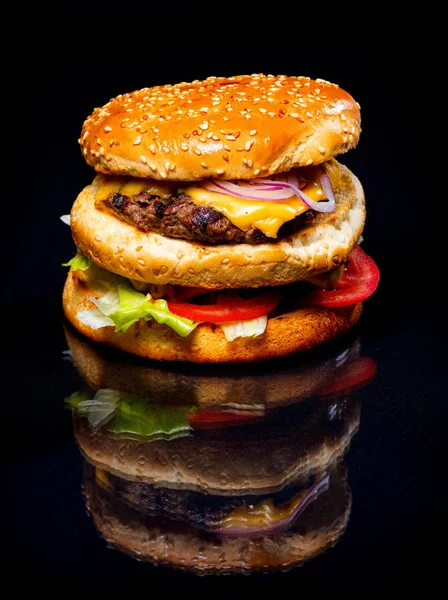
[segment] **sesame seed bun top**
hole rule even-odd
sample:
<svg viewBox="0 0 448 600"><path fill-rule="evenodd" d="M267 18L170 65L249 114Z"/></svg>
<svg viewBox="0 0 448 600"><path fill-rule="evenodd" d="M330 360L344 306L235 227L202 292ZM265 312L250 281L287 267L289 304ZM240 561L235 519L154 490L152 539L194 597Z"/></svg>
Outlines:
<svg viewBox="0 0 448 600"><path fill-rule="evenodd" d="M118 96L93 112L83 124L80 143L86 162L102 173L184 181L210 178L229 179L248 179L287 171L294 167L319 164L356 146L361 131L359 106L349 94L334 84L319 79L256 74L231 77L210 77L205 80L146 88Z"/></svg>

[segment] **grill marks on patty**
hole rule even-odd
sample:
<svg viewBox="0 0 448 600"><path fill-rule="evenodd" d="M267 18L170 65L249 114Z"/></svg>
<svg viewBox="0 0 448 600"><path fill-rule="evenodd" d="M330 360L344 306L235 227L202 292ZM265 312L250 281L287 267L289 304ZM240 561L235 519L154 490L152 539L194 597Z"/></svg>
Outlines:
<svg viewBox="0 0 448 600"><path fill-rule="evenodd" d="M161 198L144 191L132 196L126 196L117 192L112 194L103 201L104 206L115 213L119 217L146 232L154 231L164 236L202 242L210 244L235 243L245 243L254 244L273 241L256 228L244 231L233 225L227 217L210 207L196 205L189 196L181 192L175 193L168 198ZM283 237L292 233L302 226L310 224L314 218L314 211L308 211L286 223L280 228L278 237Z"/></svg>

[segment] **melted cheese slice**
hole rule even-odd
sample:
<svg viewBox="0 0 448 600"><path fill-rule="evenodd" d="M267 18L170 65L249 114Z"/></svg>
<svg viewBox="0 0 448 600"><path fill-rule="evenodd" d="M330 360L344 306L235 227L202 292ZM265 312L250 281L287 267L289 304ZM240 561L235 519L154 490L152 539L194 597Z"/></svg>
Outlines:
<svg viewBox="0 0 448 600"><path fill-rule="evenodd" d="M105 486L109 487L110 485L109 478L107 472L102 469L96 466L95 471L95 477L97 482L103 487Z"/></svg>
<svg viewBox="0 0 448 600"><path fill-rule="evenodd" d="M132 196L140 193L145 190L151 194L166 198L171 195L175 186L171 184L150 179L139 178L118 176L107 176L101 175L97 177L95 182L98 186L98 190L94 195L95 202L102 202L110 195L118 192L125 196Z"/></svg>
<svg viewBox="0 0 448 600"><path fill-rule="evenodd" d="M257 526L270 525L288 517L300 503L305 494L305 490L296 494L289 500L282 504L275 506L272 498L265 499L254 505L244 506L237 507L221 520L220 527L229 528L244 526Z"/></svg>

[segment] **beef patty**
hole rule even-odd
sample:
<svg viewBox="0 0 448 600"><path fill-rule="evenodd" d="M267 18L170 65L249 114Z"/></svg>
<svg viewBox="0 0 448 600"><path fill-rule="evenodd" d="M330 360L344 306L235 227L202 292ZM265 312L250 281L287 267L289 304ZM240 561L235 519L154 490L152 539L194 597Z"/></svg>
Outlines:
<svg viewBox="0 0 448 600"><path fill-rule="evenodd" d="M112 194L103 202L106 208L124 220L134 225L145 232L153 231L168 237L197 241L208 244L239 243L257 244L273 241L256 228L252 228L247 231L243 231L230 222L227 217L210 207L196 205L189 196L183 193L175 193L168 198L161 198L144 191L132 196L126 196L117 192ZM293 233L303 226L311 223L314 218L314 212L309 210L281 226L278 234L278 238L284 237Z"/></svg>

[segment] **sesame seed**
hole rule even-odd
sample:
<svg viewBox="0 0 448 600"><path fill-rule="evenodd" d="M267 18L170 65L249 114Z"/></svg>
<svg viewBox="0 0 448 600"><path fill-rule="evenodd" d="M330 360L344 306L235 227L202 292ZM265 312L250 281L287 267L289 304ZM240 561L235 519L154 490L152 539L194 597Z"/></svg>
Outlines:
<svg viewBox="0 0 448 600"><path fill-rule="evenodd" d="M269 113L268 111L268 116L273 117L277 116L275 114L275 113L270 111Z"/></svg>
<svg viewBox="0 0 448 600"><path fill-rule="evenodd" d="M143 155L141 155L140 158L141 162L145 164L147 164L147 158Z"/></svg>
<svg viewBox="0 0 448 600"><path fill-rule="evenodd" d="M150 163L150 165L149 165L151 170L156 171L157 169L156 165L152 163Z"/></svg>
<svg viewBox="0 0 448 600"><path fill-rule="evenodd" d="M211 137L214 141L218 141L221 139L216 135L212 135Z"/></svg>
<svg viewBox="0 0 448 600"><path fill-rule="evenodd" d="M342 113L340 116L340 117L342 121L346 121L346 116Z"/></svg>
<svg viewBox="0 0 448 600"><path fill-rule="evenodd" d="M306 115L310 118L313 116L311 112L309 111L308 112L307 110Z"/></svg>
<svg viewBox="0 0 448 600"><path fill-rule="evenodd" d="M325 153L325 147L321 146L319 146L318 150L323 154Z"/></svg>
<svg viewBox="0 0 448 600"><path fill-rule="evenodd" d="M203 168L207 168L207 164L203 161L202 160L201 165Z"/></svg>
<svg viewBox="0 0 448 600"><path fill-rule="evenodd" d="M257 130L255 129L253 129L248 133L252 136L256 135L257 134Z"/></svg>
<svg viewBox="0 0 448 600"><path fill-rule="evenodd" d="M228 134L227 133L226 138L227 140L231 141L235 141L236 139L236 137L234 135Z"/></svg>
<svg viewBox="0 0 448 600"><path fill-rule="evenodd" d="M294 112L295 113L289 113L289 116L294 118L298 118L299 114L298 116L298 113Z"/></svg>
<svg viewBox="0 0 448 600"><path fill-rule="evenodd" d="M226 144L225 143L223 147L226 151L230 152L231 150L231 148Z"/></svg>
<svg viewBox="0 0 448 600"><path fill-rule="evenodd" d="M258 168L254 170L254 175L257 176L259 175L260 171L260 169Z"/></svg>
<svg viewBox="0 0 448 600"><path fill-rule="evenodd" d="M151 144L149 147L149 149L153 155L154 154L156 153L156 149L154 144Z"/></svg>
<svg viewBox="0 0 448 600"><path fill-rule="evenodd" d="M112 131L112 128L110 126L106 126L105 125L104 130L106 133Z"/></svg>
<svg viewBox="0 0 448 600"><path fill-rule="evenodd" d="M188 144L186 144L185 142L181 144L181 150L186 151L188 150Z"/></svg>
<svg viewBox="0 0 448 600"><path fill-rule="evenodd" d="M217 169L216 172L217 175L223 175L225 171L222 169Z"/></svg>
<svg viewBox="0 0 448 600"><path fill-rule="evenodd" d="M206 130L207 130L209 126L208 124L209 123L205 121L199 125L200 128L205 131Z"/></svg>
<svg viewBox="0 0 448 600"><path fill-rule="evenodd" d="M195 147L194 152L195 154L199 156L203 153L198 149L196 148Z"/></svg>
<svg viewBox="0 0 448 600"><path fill-rule="evenodd" d="M306 166L311 166L309 165L313 164L313 161L311 158L306 162Z"/></svg>

